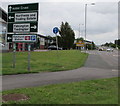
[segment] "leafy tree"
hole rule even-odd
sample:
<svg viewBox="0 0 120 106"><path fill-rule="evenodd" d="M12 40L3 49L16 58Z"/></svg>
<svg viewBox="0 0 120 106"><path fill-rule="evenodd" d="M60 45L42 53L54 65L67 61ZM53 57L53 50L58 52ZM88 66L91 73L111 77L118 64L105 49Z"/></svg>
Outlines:
<svg viewBox="0 0 120 106"><path fill-rule="evenodd" d="M92 42L92 49L96 49L96 46L94 42Z"/></svg>
<svg viewBox="0 0 120 106"><path fill-rule="evenodd" d="M63 23L63 21L60 27L59 33L61 36L61 45L64 49L68 49L72 48L73 44L74 44L75 36L74 32L71 27L68 23L68 22Z"/></svg>
<svg viewBox="0 0 120 106"><path fill-rule="evenodd" d="M85 40L83 39L85 38L81 37L76 39L78 41L76 42L83 41Z"/></svg>
<svg viewBox="0 0 120 106"><path fill-rule="evenodd" d="M58 47L62 47L62 41L61 36L57 36L58 43ZM54 41L53 45L56 45L56 37L52 37Z"/></svg>
<svg viewBox="0 0 120 106"><path fill-rule="evenodd" d="M116 48L116 44L115 44L111 42L110 43L106 43L101 46L104 46Z"/></svg>

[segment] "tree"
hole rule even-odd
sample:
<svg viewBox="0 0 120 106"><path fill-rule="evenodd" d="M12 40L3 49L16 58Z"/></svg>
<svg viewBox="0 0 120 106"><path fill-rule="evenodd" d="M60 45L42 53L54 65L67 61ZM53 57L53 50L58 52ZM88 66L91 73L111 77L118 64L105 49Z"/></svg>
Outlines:
<svg viewBox="0 0 120 106"><path fill-rule="evenodd" d="M78 41L76 42L82 41L83 43L84 39L85 38L81 37L76 39Z"/></svg>
<svg viewBox="0 0 120 106"><path fill-rule="evenodd" d="M61 45L63 48L64 49L68 49L72 48L73 44L74 44L75 36L74 32L71 27L68 23L69 22L65 22L65 25L62 21L62 23L60 27L59 33L61 36Z"/></svg>

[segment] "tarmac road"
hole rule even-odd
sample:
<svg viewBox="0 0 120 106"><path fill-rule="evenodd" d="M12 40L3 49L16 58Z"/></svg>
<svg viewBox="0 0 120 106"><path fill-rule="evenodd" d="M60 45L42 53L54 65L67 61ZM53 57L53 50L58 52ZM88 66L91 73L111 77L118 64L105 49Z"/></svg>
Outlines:
<svg viewBox="0 0 120 106"><path fill-rule="evenodd" d="M111 52L102 51L98 51L94 50L96 51L88 51L86 52L90 54L89 56L84 67L78 69L66 71L56 72L46 72L42 73L28 74L12 75L8 75L2 76L2 90L6 90L10 89L21 88L31 87L38 86L46 85L60 83L74 82L78 81L87 80L97 79L106 78L117 77L118 75L118 58L119 56L117 51Z"/></svg>

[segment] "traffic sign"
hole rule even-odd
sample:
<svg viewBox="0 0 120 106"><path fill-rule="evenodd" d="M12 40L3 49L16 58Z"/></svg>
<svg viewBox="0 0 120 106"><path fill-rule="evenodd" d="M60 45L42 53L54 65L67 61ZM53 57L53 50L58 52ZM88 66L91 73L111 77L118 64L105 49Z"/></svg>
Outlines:
<svg viewBox="0 0 120 106"><path fill-rule="evenodd" d="M27 22L38 21L38 12L37 11L35 12L27 12L13 13L8 13L8 22Z"/></svg>
<svg viewBox="0 0 120 106"><path fill-rule="evenodd" d="M38 26L38 3L33 3L29 4L23 4L9 5L8 8L8 32L13 33L24 33L37 32Z"/></svg>
<svg viewBox="0 0 120 106"><path fill-rule="evenodd" d="M12 34L7 34L7 42L11 43L12 41Z"/></svg>
<svg viewBox="0 0 120 106"><path fill-rule="evenodd" d="M58 27L54 27L56 28L53 28L53 33L57 34L59 31Z"/></svg>
<svg viewBox="0 0 120 106"><path fill-rule="evenodd" d="M8 23L8 32L21 33L26 33L33 32L37 32L38 28L38 23L36 22L31 22L27 23Z"/></svg>
<svg viewBox="0 0 120 106"><path fill-rule="evenodd" d="M37 36L35 34L31 35L27 34L14 34L12 37L12 41L15 42L21 42L32 43L37 41Z"/></svg>
<svg viewBox="0 0 120 106"><path fill-rule="evenodd" d="M8 8L8 32L15 33L24 33L37 32L38 26L38 3L33 3L29 4L25 4L9 5ZM29 34L30 35L24 34L8 34L7 39L8 42L13 42L13 43L15 47L15 43L23 42L30 43L33 43L37 41L37 37L34 33L33 35ZM28 69L30 72L30 44L29 44L28 49L29 50L28 57ZM13 52L14 53L13 58L13 66L15 69L15 48Z"/></svg>
<svg viewBox="0 0 120 106"><path fill-rule="evenodd" d="M14 42L21 42L32 43L37 41L37 35L35 34L31 35L27 34L7 34L7 42L11 43Z"/></svg>
<svg viewBox="0 0 120 106"><path fill-rule="evenodd" d="M32 3L28 4L21 4L9 5L8 8L8 12L14 12L27 11L34 11L38 10L38 3Z"/></svg>

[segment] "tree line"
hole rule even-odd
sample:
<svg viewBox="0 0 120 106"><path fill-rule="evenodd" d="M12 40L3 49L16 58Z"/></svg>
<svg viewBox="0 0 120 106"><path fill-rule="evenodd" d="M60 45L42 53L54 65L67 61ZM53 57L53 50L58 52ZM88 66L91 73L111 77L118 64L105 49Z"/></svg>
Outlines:
<svg viewBox="0 0 120 106"><path fill-rule="evenodd" d="M68 22L62 22L59 29L59 35L57 35L58 45L58 47L62 47L63 49L70 50L72 47L72 49L76 49L76 44L73 42L75 42L75 34L72 28L71 27ZM47 44L44 44L48 46L47 47L51 45L56 45L56 36L52 37L51 36L47 36L48 39L54 42L52 44L50 43L44 42ZM94 42L91 42L91 44L86 44L86 48L89 49L95 49L95 45ZM80 40L84 42L86 41L81 37L82 38L78 38L76 39L78 43ZM37 46L35 47L39 47L40 41L39 39L38 41L35 45Z"/></svg>

